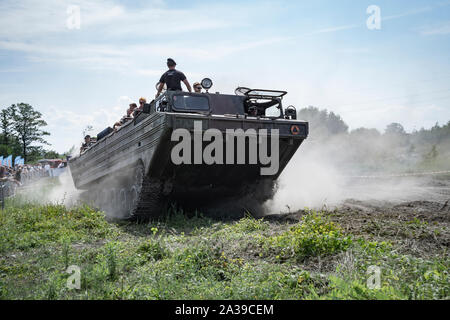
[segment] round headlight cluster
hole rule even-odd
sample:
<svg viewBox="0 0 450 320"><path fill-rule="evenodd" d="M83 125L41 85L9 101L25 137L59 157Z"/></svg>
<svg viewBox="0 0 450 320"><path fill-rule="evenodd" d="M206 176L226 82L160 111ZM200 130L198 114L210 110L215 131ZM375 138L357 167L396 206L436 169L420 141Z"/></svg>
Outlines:
<svg viewBox="0 0 450 320"><path fill-rule="evenodd" d="M201 82L202 87L207 90L211 88L213 84L212 80L208 78L204 78Z"/></svg>

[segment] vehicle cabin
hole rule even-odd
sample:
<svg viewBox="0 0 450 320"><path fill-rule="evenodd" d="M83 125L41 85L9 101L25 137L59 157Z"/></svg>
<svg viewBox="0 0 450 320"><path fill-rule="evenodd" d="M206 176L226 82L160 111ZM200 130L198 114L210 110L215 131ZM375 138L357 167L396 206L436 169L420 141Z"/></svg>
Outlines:
<svg viewBox="0 0 450 320"><path fill-rule="evenodd" d="M220 115L236 117L248 118L289 119L296 120L296 111L294 107L290 105L284 112L282 104L282 98L288 93L285 91L254 89L240 87L235 90L236 95L223 94L197 93L193 93L178 91L167 91L149 104L144 105L143 113L166 112L193 113L209 115Z"/></svg>

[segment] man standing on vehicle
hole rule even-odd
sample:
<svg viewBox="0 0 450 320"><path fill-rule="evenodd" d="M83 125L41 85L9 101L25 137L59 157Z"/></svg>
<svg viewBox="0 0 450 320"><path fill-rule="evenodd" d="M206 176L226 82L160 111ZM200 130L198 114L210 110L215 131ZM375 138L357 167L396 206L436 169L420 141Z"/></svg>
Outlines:
<svg viewBox="0 0 450 320"><path fill-rule="evenodd" d="M155 97L156 98L159 96L165 84L167 85L167 90L182 91L181 81L185 84L189 92L192 92L191 86L187 80L185 75L181 72L175 69L176 64L174 60L168 57L167 64L169 70L164 73L161 77L159 83L158 91Z"/></svg>

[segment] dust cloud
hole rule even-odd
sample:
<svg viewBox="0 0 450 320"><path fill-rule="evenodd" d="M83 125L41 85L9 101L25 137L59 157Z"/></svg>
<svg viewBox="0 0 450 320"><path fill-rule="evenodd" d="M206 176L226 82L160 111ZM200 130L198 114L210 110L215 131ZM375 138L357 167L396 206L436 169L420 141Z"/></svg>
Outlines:
<svg viewBox="0 0 450 320"><path fill-rule="evenodd" d="M329 155L329 149L325 146L321 147L312 141L305 140L286 167L280 176L277 183L277 189L272 200L267 201L265 205L266 212L271 213L287 212L307 208L320 208L324 206L332 206L342 201L345 193L345 186L347 179L342 175L342 171L332 159L336 160L336 154Z"/></svg>
<svg viewBox="0 0 450 320"><path fill-rule="evenodd" d="M49 193L47 201L54 203L61 203L68 206L72 206L77 204L80 199L81 191L76 189L70 172L70 168L68 167L64 171L58 178L59 187L52 189Z"/></svg>
<svg viewBox="0 0 450 320"><path fill-rule="evenodd" d="M449 175L414 175L414 172L433 171L429 170L422 170L411 163L407 151L393 148L392 143L389 139L382 140L377 137L366 137L362 140L353 139L348 135L340 135L326 139L305 140L278 179L276 191L272 200L267 201L264 206L266 214L285 213L308 208L312 209L335 208L341 205L347 200L351 199L379 205L385 202L396 203L423 200L443 203L450 199ZM404 161L398 161L399 157ZM401 175L406 172L406 176Z"/></svg>
<svg viewBox="0 0 450 320"><path fill-rule="evenodd" d="M69 166L57 177L44 177L30 183L22 187L18 191L18 195L23 201L42 204L59 204L71 207L79 204L80 200L81 191L76 189L73 182Z"/></svg>

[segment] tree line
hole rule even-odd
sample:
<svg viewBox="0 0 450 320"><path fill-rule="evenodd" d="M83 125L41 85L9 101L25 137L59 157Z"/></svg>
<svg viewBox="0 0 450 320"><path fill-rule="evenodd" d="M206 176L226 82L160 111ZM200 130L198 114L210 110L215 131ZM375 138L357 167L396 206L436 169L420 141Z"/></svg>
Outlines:
<svg viewBox="0 0 450 320"><path fill-rule="evenodd" d="M51 134L43 129L47 125L46 121L42 119L42 114L27 103L17 103L5 108L0 111L0 156L6 157L13 154L13 159L17 156L21 156L27 162L32 162L41 158L56 158L61 157L57 152L45 150L42 145L51 145L44 139Z"/></svg>
<svg viewBox="0 0 450 320"><path fill-rule="evenodd" d="M349 169L350 171L361 172L387 171L398 172L424 170L450 170L450 121L442 125L437 124L429 129L414 130L408 133L400 123L390 123L383 132L373 128L357 128L352 130L339 115L324 109L311 106L298 111L298 118L309 122L310 132L307 142L316 151L318 156L332 160L338 167Z"/></svg>

